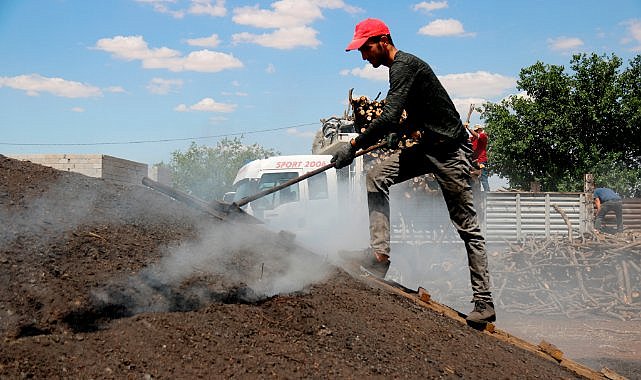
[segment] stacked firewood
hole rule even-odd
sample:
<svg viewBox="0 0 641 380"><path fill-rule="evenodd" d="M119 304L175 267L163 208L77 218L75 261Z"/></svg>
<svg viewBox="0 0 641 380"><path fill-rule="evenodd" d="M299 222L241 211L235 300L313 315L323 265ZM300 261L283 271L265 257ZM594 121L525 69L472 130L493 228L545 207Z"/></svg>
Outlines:
<svg viewBox="0 0 641 380"><path fill-rule="evenodd" d="M628 232L621 235L592 235L580 242L570 242L567 238L531 239L519 244L509 244L507 249L501 253L496 253L492 263L492 271L495 293L495 301L504 310L528 314L565 315L570 318L594 314L624 320L641 320L641 233Z"/></svg>
<svg viewBox="0 0 641 380"><path fill-rule="evenodd" d="M385 99L378 101L375 99L370 101L366 96L361 96L350 100L354 115L354 125L357 133L363 133L368 128L372 121L382 114L383 108L385 104Z"/></svg>
<svg viewBox="0 0 641 380"><path fill-rule="evenodd" d="M494 303L498 310L528 315L563 316L568 318L595 317L626 321L641 320L641 230L617 235L600 234L596 235L586 234L583 240L570 242L567 237L530 238L518 243L507 243L503 246L494 248L488 253ZM454 262L449 254L440 258L433 254L421 285L430 291L434 298L441 302L453 305L466 304L469 300L469 269L466 261Z"/></svg>
<svg viewBox="0 0 641 380"><path fill-rule="evenodd" d="M363 133L371 124L374 120L382 114L385 103L385 99L378 101L378 97L371 101L367 96L362 96L352 99L350 91L350 104L353 110L354 118L354 128L357 133ZM405 192L406 197L412 197L417 192L426 192L435 191L438 187L435 183L433 175L429 174L414 178L406 183L407 188ZM365 168L368 170L373 166L387 158L395 149L390 149L384 148L377 151L372 152L365 156ZM416 143L416 136L400 136L399 148L407 147ZM400 121L401 126L404 123L407 117L404 111Z"/></svg>

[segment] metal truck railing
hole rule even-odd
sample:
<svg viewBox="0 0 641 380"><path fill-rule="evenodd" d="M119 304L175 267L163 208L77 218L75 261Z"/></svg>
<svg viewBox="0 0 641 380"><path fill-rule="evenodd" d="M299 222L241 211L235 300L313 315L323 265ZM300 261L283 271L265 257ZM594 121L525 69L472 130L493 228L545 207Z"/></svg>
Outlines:
<svg viewBox="0 0 641 380"><path fill-rule="evenodd" d="M592 200L587 198L585 193L540 193L518 192L489 192L486 196L482 210L484 217L483 227L487 241L521 240L529 236L544 237L549 237L553 235L563 235L568 236L571 232L573 237L577 237L590 230L590 214L592 207Z"/></svg>
<svg viewBox="0 0 641 380"><path fill-rule="evenodd" d="M584 193L541 193L519 192L489 192L476 199L477 209L484 234L488 242L516 241L531 237L547 237L558 235L577 237L591 230L593 218L593 200ZM446 207L439 192L433 192L401 202L391 203L392 243L407 243L417 245L438 242L456 242L461 240L450 222Z"/></svg>

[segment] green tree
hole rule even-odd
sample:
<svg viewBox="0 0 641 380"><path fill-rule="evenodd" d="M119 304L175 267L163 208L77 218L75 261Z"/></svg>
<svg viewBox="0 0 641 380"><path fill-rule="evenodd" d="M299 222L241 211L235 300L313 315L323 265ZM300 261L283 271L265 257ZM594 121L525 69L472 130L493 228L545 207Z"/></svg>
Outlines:
<svg viewBox="0 0 641 380"><path fill-rule="evenodd" d="M230 191L237 172L243 165L252 160L264 158L280 154L272 149L267 149L257 144L249 145L243 145L240 138L222 138L215 147L200 146L193 142L185 152L175 151L171 154L171 159L169 165L173 173L173 181L175 187L204 200L209 201L216 199L221 199L225 192Z"/></svg>
<svg viewBox="0 0 641 380"><path fill-rule="evenodd" d="M596 184L613 188L626 196L641 193L641 102L641 56L636 56L625 70L621 70L622 62L618 57L579 54L572 57L569 71L564 66L550 65L538 62L521 70L516 87L526 95L514 95L498 103L486 103L481 117L485 121L490 138L490 160L494 172L509 179L512 186L529 189L529 182L538 181L544 191L583 191L583 174L594 173Z"/></svg>

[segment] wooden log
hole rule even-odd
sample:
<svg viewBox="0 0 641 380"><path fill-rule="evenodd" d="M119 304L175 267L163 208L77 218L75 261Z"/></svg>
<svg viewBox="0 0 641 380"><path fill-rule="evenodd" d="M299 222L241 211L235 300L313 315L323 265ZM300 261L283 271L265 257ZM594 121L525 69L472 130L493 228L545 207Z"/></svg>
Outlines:
<svg viewBox="0 0 641 380"><path fill-rule="evenodd" d="M629 304L632 302L632 291L630 282L630 278L626 261L622 261L621 265L622 267L623 282L625 298L624 299L624 303Z"/></svg>
<svg viewBox="0 0 641 380"><path fill-rule="evenodd" d="M545 353L549 355L556 360L560 362L563 358L563 352L554 345L544 340L543 340L539 343L538 347Z"/></svg>
<svg viewBox="0 0 641 380"><path fill-rule="evenodd" d="M564 221L568 229L568 239L571 245L573 242L573 236L572 225L567 215L564 210L559 207L558 205L554 204L550 205L560 214Z"/></svg>

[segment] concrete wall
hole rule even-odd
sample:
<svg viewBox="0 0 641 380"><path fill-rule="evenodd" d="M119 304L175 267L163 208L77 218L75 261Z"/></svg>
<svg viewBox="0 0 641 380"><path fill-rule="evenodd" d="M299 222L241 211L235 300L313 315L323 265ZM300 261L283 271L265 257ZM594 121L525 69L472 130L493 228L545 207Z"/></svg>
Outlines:
<svg viewBox="0 0 641 380"><path fill-rule="evenodd" d="M170 169L166 167L163 167L155 165L150 167L148 173L148 177L153 180L168 186L173 186L172 174Z"/></svg>
<svg viewBox="0 0 641 380"><path fill-rule="evenodd" d="M142 178L148 175L148 165L141 163L101 154L20 154L18 155L9 155L11 158L28 161L45 166L51 167L58 170L75 172L89 176L119 182L138 184L142 184Z"/></svg>

